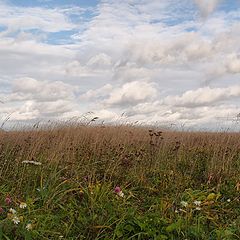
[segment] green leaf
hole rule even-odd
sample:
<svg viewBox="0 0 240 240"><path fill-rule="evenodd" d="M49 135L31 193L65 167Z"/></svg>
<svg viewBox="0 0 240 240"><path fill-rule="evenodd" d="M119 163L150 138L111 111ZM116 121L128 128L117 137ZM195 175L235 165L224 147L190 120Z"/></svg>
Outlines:
<svg viewBox="0 0 240 240"><path fill-rule="evenodd" d="M116 236L119 238L123 236L123 233L120 229L116 229L115 232Z"/></svg>
<svg viewBox="0 0 240 240"><path fill-rule="evenodd" d="M124 229L128 231L129 232L130 232L134 231L134 227L131 225L129 224L125 226Z"/></svg>
<svg viewBox="0 0 240 240"><path fill-rule="evenodd" d="M166 226L166 231L169 232L177 231L181 229L182 224L182 220L180 218L177 222L170 224L167 228Z"/></svg>

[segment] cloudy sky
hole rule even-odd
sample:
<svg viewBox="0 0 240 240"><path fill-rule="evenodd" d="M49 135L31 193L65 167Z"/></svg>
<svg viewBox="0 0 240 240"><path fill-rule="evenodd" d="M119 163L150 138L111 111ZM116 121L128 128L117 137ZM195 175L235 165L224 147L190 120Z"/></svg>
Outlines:
<svg viewBox="0 0 240 240"><path fill-rule="evenodd" d="M40 119L64 119L79 117L88 112L92 112L92 116L98 116L100 121L109 121L149 123L193 127L213 127L227 125L236 127L236 117L240 112L240 0L118 0L0 0L0 101L0 121L10 115L11 121L36 121Z"/></svg>

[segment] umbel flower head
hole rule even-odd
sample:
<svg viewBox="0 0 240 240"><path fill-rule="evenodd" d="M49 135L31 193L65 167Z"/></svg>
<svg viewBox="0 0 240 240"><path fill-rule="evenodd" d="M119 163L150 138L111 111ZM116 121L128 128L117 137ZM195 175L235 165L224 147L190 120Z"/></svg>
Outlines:
<svg viewBox="0 0 240 240"><path fill-rule="evenodd" d="M11 208L10 207L9 212L12 214L16 214L17 213L15 209Z"/></svg>
<svg viewBox="0 0 240 240"><path fill-rule="evenodd" d="M187 207L188 205L189 204L185 201L181 201L180 203L183 207Z"/></svg>
<svg viewBox="0 0 240 240"><path fill-rule="evenodd" d="M36 165L42 165L42 163L40 162L34 161L30 160L32 161L28 160L22 161L23 164L27 164Z"/></svg>
<svg viewBox="0 0 240 240"><path fill-rule="evenodd" d="M201 205L201 201L195 200L194 203L196 206L200 206Z"/></svg>
<svg viewBox="0 0 240 240"><path fill-rule="evenodd" d="M25 202L21 202L19 206L22 210L23 209L27 207L27 204Z"/></svg>
<svg viewBox="0 0 240 240"><path fill-rule="evenodd" d="M33 229L33 225L30 223L29 222L26 226L27 231L29 231Z"/></svg>
<svg viewBox="0 0 240 240"><path fill-rule="evenodd" d="M20 219L16 216L13 216L12 220L15 225L16 223L16 225L20 223Z"/></svg>

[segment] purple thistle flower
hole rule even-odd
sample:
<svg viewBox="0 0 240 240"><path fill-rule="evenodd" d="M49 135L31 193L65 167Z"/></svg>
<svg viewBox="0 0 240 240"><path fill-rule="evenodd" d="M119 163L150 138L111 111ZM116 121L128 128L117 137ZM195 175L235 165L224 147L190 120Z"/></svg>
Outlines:
<svg viewBox="0 0 240 240"><path fill-rule="evenodd" d="M0 214L4 212L4 210L1 206L0 209Z"/></svg>
<svg viewBox="0 0 240 240"><path fill-rule="evenodd" d="M120 193L121 192L121 188L119 186L115 187L115 191L114 189L115 193Z"/></svg>
<svg viewBox="0 0 240 240"><path fill-rule="evenodd" d="M5 198L5 203L8 205L10 205L12 201L10 197L9 196Z"/></svg>

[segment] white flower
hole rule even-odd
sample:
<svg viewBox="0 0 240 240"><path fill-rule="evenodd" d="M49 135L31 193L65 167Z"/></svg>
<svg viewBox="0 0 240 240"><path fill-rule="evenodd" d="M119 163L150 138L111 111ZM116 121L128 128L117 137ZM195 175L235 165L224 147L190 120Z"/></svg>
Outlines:
<svg viewBox="0 0 240 240"><path fill-rule="evenodd" d="M33 161L26 160L21 162L24 164L29 164L38 165L42 165L42 163L41 162Z"/></svg>
<svg viewBox="0 0 240 240"><path fill-rule="evenodd" d="M123 197L124 197L124 193L121 191L117 193L118 196Z"/></svg>
<svg viewBox="0 0 240 240"><path fill-rule="evenodd" d="M231 199L227 199L227 202L231 202Z"/></svg>
<svg viewBox="0 0 240 240"><path fill-rule="evenodd" d="M182 212L186 213L186 210L184 210L180 208L179 207L179 211Z"/></svg>
<svg viewBox="0 0 240 240"><path fill-rule="evenodd" d="M181 203L180 203L183 207L187 207L188 205L189 204L185 201L181 201Z"/></svg>
<svg viewBox="0 0 240 240"><path fill-rule="evenodd" d="M196 210L199 211L202 209L200 207L196 207Z"/></svg>
<svg viewBox="0 0 240 240"><path fill-rule="evenodd" d="M12 208L10 208L9 211L10 213L15 214L16 214L16 210Z"/></svg>
<svg viewBox="0 0 240 240"><path fill-rule="evenodd" d="M12 219L12 220L14 223L15 224L19 224L20 223L20 219L16 216L15 215Z"/></svg>
<svg viewBox="0 0 240 240"><path fill-rule="evenodd" d="M30 223L29 222L26 226L27 231L32 230L33 229L33 225Z"/></svg>
<svg viewBox="0 0 240 240"><path fill-rule="evenodd" d="M201 205L201 201L196 201L198 200L194 201L194 203L196 206L200 206Z"/></svg>
<svg viewBox="0 0 240 240"><path fill-rule="evenodd" d="M21 202L19 206L22 210L23 209L27 207L27 204L23 202Z"/></svg>

